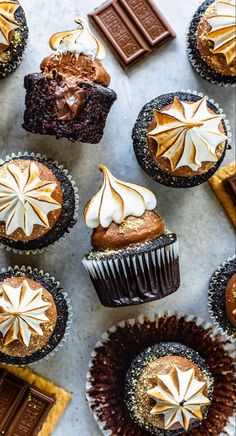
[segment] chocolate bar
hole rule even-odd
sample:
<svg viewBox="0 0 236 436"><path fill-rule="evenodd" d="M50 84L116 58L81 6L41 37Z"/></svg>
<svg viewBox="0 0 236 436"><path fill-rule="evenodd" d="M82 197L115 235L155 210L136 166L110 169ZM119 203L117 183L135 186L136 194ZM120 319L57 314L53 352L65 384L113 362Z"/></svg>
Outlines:
<svg viewBox="0 0 236 436"><path fill-rule="evenodd" d="M236 204L236 173L231 176L225 179L224 181L224 185L227 191L227 192L231 198L234 204Z"/></svg>
<svg viewBox="0 0 236 436"><path fill-rule="evenodd" d="M4 370L0 369L0 434L7 436L26 436L37 435L46 419L49 412L54 403L54 398L32 387L26 382Z"/></svg>
<svg viewBox="0 0 236 436"><path fill-rule="evenodd" d="M107 41L118 60L124 69L130 69L135 63L151 53L162 44L168 40L174 38L176 35L174 31L158 9L151 0L109 0L89 14L90 19L97 29Z"/></svg>

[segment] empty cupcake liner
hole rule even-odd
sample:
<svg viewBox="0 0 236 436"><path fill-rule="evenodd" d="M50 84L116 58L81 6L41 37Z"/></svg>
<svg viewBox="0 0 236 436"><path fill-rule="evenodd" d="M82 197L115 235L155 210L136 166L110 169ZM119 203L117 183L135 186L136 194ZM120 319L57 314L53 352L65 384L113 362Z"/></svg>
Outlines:
<svg viewBox="0 0 236 436"><path fill-rule="evenodd" d="M225 305L225 290L228 282L231 277L236 271L236 254L234 256L225 261L215 272L212 277L210 283L208 294L208 302L209 312L213 322L220 333L228 339L232 341L236 341L236 330L230 322L227 317Z"/></svg>
<svg viewBox="0 0 236 436"><path fill-rule="evenodd" d="M176 241L160 248L151 245L149 249L146 245L142 252L133 252L128 250L124 250L119 254L98 260L90 260L84 256L82 261L90 277L102 304L109 307L119 307L129 305L140 304L163 298L177 290L180 284L179 265L179 243Z"/></svg>
<svg viewBox="0 0 236 436"><path fill-rule="evenodd" d="M67 169L66 169L56 161L51 160L51 161L47 159L46 155L42 155L39 153L18 152L17 154L13 153L11 155L7 155L5 159L0 159L0 166L9 161L13 159L30 158L40 159L48 161L58 168L59 170L63 172L70 182L74 192L75 202L75 208L73 217L73 221L76 222L78 217L79 203L79 199L78 190L72 177L69 173ZM40 249L30 250L20 250L7 245L0 241L0 248L19 254L23 254L28 255L32 254L34 255L38 254L42 254L44 250L48 250L50 248L59 244L66 239L68 233L73 229L74 225L70 226L72 227L68 227L67 232L57 240L47 246Z"/></svg>
<svg viewBox="0 0 236 436"><path fill-rule="evenodd" d="M230 124L222 108L211 98L200 92L187 89L168 94L164 94L149 102L143 107L139 114L133 129L132 137L134 145L134 149L138 162L145 172L154 180L166 186L177 188L188 188L196 186L205 182L213 175L221 164L225 156L226 150L230 147L232 135L231 132ZM224 131L228 138L226 142L225 150L221 157L215 165L206 172L202 174L193 175L189 177L179 176L167 172L156 166L149 150L147 138L147 130L153 118L153 109L160 109L173 101L174 96L177 96L186 100L196 99L206 97L209 105L213 109L218 113L222 115Z"/></svg>
<svg viewBox="0 0 236 436"><path fill-rule="evenodd" d="M44 273L44 271L36 268L33 269L29 266L21 266L15 265L14 267L2 268L1 270L1 274L9 274L9 277L14 275L14 273L24 274L37 281L38 280L53 296L57 309L57 322L53 333L48 343L41 349L29 356L21 357L12 357L0 352L0 362L18 366L23 366L36 364L43 359L47 360L55 355L64 345L67 340L70 333L73 315L72 308L68 294L62 291L62 288L59 281L56 281L55 277L51 277L48 273Z"/></svg>
<svg viewBox="0 0 236 436"><path fill-rule="evenodd" d="M142 315L135 319L130 319L123 321L112 327L102 335L101 339L97 342L92 352L87 375L86 394L88 405L103 435L108 436L126 435L133 436L150 436L149 432L141 429L131 419L124 403L125 393L125 377L133 359L145 349L160 342L171 342L180 343L196 351L206 362L214 379L214 386L213 401L209 409L207 417L203 420L202 425L192 430L188 434L192 436L222 435L235 436L235 421L233 396L234 388L234 373L235 351L234 345L223 337L212 324L192 315L187 315L173 311L165 311L157 314Z"/></svg>
<svg viewBox="0 0 236 436"><path fill-rule="evenodd" d="M200 53L198 49L197 43L197 39L196 35L200 19L207 9L215 0L206 0L196 11L190 25L189 30L186 37L187 49L188 56L191 64L194 69L201 77L205 79L209 82L215 85L226 87L235 87L236 83L235 82L236 78L232 76L224 76L212 68L205 62Z"/></svg>

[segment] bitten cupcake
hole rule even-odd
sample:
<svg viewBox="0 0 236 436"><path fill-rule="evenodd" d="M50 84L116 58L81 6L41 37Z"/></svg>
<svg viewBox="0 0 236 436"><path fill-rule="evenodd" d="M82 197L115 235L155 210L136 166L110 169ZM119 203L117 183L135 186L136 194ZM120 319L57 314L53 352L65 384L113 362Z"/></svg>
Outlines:
<svg viewBox="0 0 236 436"><path fill-rule="evenodd" d="M232 340L236 341L236 256L233 257L225 261L217 270L213 275L210 282L209 292L208 297L210 314L214 322L222 333Z"/></svg>
<svg viewBox="0 0 236 436"><path fill-rule="evenodd" d="M197 10L190 25L187 41L187 48L190 60L194 69L204 78L214 84L229 86L236 83L236 50L235 46L236 42L236 7L235 0L206 0Z"/></svg>
<svg viewBox="0 0 236 436"><path fill-rule="evenodd" d="M213 389L213 380L208 367L205 362L197 353L181 344L171 343L162 343L150 347L137 356L132 363L126 378L126 398L125 402L132 420L138 424L138 426L148 431L153 435L176 435L187 432L196 427L198 427L207 416L208 407L211 402Z"/></svg>
<svg viewBox="0 0 236 436"><path fill-rule="evenodd" d="M108 88L110 77L100 61L105 58L105 49L90 30L87 21L81 17L75 20L77 29L54 34L50 40L50 46L56 53L42 60L41 67L42 72L38 74L31 74L25 77L26 101L26 107L23 126L28 132L53 135L58 139L65 138L69 140L90 143L97 143L101 140L107 117L110 109L117 97L114 91Z"/></svg>
<svg viewBox="0 0 236 436"><path fill-rule="evenodd" d="M159 183L176 188L187 188L201 184L211 177L223 161L230 136L228 122L219 106L206 97L190 92L177 92L160 96L146 104L141 111L138 117L133 130L133 141L135 154L140 165L149 176Z"/></svg>
<svg viewBox="0 0 236 436"><path fill-rule="evenodd" d="M88 227L93 228L91 240L93 250L83 258L83 263L90 276L102 304L109 307L116 307L143 303L163 298L177 290L180 284L178 244L177 236L165 228L164 220L155 210L157 202L154 194L149 190L141 186L116 179L105 166L101 165L99 169L103 174L103 182L98 192L90 201L85 208L85 221Z"/></svg>
<svg viewBox="0 0 236 436"><path fill-rule="evenodd" d="M59 284L41 271L33 270L29 267L25 268L16 267L5 272L0 273L0 362L19 365L31 363L41 359L49 354L56 348L63 338L68 328L69 314L68 306Z"/></svg>
<svg viewBox="0 0 236 436"><path fill-rule="evenodd" d="M73 227L76 222L78 203L77 191L71 178L63 168L52 161L38 155L21 154L18 156L14 155L0 162L0 245L21 253L34 253L56 242Z"/></svg>
<svg viewBox="0 0 236 436"><path fill-rule="evenodd" d="M28 29L24 11L19 2L10 0L6 1L0 1L0 79L2 79L15 70L22 60L28 37Z"/></svg>

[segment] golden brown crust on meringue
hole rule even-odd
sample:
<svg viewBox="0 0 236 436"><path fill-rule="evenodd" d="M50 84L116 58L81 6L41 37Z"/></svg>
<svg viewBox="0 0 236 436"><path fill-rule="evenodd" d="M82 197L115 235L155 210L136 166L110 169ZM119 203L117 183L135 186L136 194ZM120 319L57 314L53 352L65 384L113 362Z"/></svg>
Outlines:
<svg viewBox="0 0 236 436"><path fill-rule="evenodd" d="M133 244L145 243L161 236L164 232L164 222L163 218L153 211L147 211L140 217L129 216L120 224L112 222L108 228L104 228L100 225L94 230L91 239L91 243L94 249L99 250L116 250L125 248Z"/></svg>
<svg viewBox="0 0 236 436"><path fill-rule="evenodd" d="M227 316L232 325L236 328L236 272L231 278L228 283L226 288L225 295L226 308Z"/></svg>
<svg viewBox="0 0 236 436"><path fill-rule="evenodd" d="M191 361L187 359L180 356L167 356L155 359L144 368L137 382L136 395L136 403L138 406L139 412L145 419L149 423L158 428L165 429L164 423L164 419L163 415L151 414L151 410L152 410L156 403L147 393L151 389L155 388L157 380L156 376L157 374L164 375L168 374L172 369L174 365L183 371L186 371L193 368L195 370L195 374L196 378L200 381L205 381L204 376L201 370ZM178 430L183 427L177 423L168 430ZM207 386L202 393L207 397L208 391Z"/></svg>
<svg viewBox="0 0 236 436"><path fill-rule="evenodd" d="M45 75L51 78L59 77L61 79L65 81L71 78L71 77L75 77L78 84L83 83L92 83L92 82L100 84L106 87L110 84L110 76L103 66L99 60L94 60L90 57L82 54L78 56L68 52L55 55L51 55L45 58L42 62L40 67Z"/></svg>
<svg viewBox="0 0 236 436"><path fill-rule="evenodd" d="M24 277L13 277L5 279L3 282L0 282L0 297L3 291L2 284L11 286L15 288L22 284L25 279L32 290L43 289L42 297L45 302L49 302L51 305L45 313L49 320L49 321L40 325L43 331L43 336L39 336L38 334L32 334L29 346L28 347L21 343L20 341L16 340L12 342L6 346L3 345L3 338L0 332L0 348L1 352L7 355L15 357L20 357L29 356L47 344L54 331L56 325L57 319L57 311L55 303L53 298L51 294L40 284L31 279Z"/></svg>
<svg viewBox="0 0 236 436"><path fill-rule="evenodd" d="M212 68L223 75L230 76L236 76L236 60L230 65L227 64L227 60L223 53L214 54L213 51L214 47L214 43L207 38L208 33L211 31L211 27L207 20L209 18L215 15L216 12L214 3L209 6L209 7L204 14L201 19L198 26L197 35L198 50L199 50L205 62Z"/></svg>

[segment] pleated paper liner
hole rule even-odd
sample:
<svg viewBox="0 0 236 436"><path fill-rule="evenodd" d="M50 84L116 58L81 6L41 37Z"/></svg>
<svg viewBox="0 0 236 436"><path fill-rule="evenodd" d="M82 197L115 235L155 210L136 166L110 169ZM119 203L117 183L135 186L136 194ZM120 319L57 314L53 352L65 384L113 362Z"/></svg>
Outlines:
<svg viewBox="0 0 236 436"><path fill-rule="evenodd" d="M236 254L232 257L225 261L216 271L213 275L211 279L209 288L208 297L209 312L213 322L221 334L226 336L226 338L232 341L236 341L236 329L231 323L228 319L226 311L225 300L225 292L228 282L234 273L236 273Z"/></svg>
<svg viewBox="0 0 236 436"><path fill-rule="evenodd" d="M146 173L155 181L167 186L175 188L189 188L200 185L205 182L214 174L221 164L225 156L226 151L229 147L231 143L231 131L230 124L226 117L222 108L212 99L206 95L208 107L216 113L223 115L222 123L225 135L228 137L224 151L221 157L207 172L187 177L181 176L176 176L158 167L155 163L152 157L148 146L147 133L149 127L153 119L153 109L161 110L165 106L171 104L176 96L185 101L197 101L205 96L200 92L189 90L190 89L161 95L147 103L140 112L134 126L132 135L135 154L139 164Z"/></svg>
<svg viewBox="0 0 236 436"><path fill-rule="evenodd" d="M171 233L167 233L153 241L145 244L138 244L125 249L112 252L112 254L99 252L99 259L97 252L93 251L83 258L83 263L91 279L100 300L104 306L113 307L118 307L145 303L166 297L179 289L180 282L179 261L179 245L175 234Z"/></svg>
<svg viewBox="0 0 236 436"><path fill-rule="evenodd" d="M204 60L201 55L198 49L197 37L197 33L198 25L202 17L208 8L215 0L206 0L196 11L191 22L187 36L187 51L189 58L191 64L194 69L201 77L205 79L209 82L216 85L220 86L229 87L235 87L236 83L236 78L232 76L225 76L219 73L208 65Z"/></svg>
<svg viewBox="0 0 236 436"><path fill-rule="evenodd" d="M71 175L68 172L62 165L59 165L57 161L53 161L49 159L44 155L26 152L22 153L20 152L17 154L13 153L4 159L0 159L0 166L9 161L16 159L28 159L36 162L37 160L50 169L58 179L62 178L61 183L63 194L63 199L62 212L58 220L49 232L48 232L36 240L25 243L25 248L18 248L23 243L10 240L6 238L0 237L0 248L6 249L7 251L11 251L18 254L40 254L45 250L65 240L66 236L71 230L77 222L79 205L79 199L78 190L76 187ZM69 195L69 192L73 192L74 208L75 209L71 210L71 200L65 197ZM61 228L65 220L65 216L68 221L68 228Z"/></svg>
<svg viewBox="0 0 236 436"><path fill-rule="evenodd" d="M182 344L196 351L207 364L214 379L214 385L213 400L209 408L207 418L203 420L203 424L187 433L192 436L215 436L222 435L235 436L234 402L233 398L234 388L234 358L235 350L233 344L223 338L212 325L195 316L189 316L169 311L162 313L126 320L110 328L97 343L92 353L89 365L86 388L88 404L100 429L105 436L150 436L149 432L141 429L131 419L124 403L125 390L124 389L126 373L135 357L146 348L160 342L173 342ZM165 431L160 430L160 435L166 435Z"/></svg>
<svg viewBox="0 0 236 436"><path fill-rule="evenodd" d="M60 283L55 278L50 276L48 273L44 273L43 270L33 269L29 266L22 266L20 267L16 265L14 268L10 267L7 269L3 268L0 274L0 282L7 278L20 276L19 277L25 276L37 282L47 289L53 297L57 310L57 322L53 333L47 344L42 348L29 356L21 357L15 357L4 354L0 351L0 362L13 365L23 366L35 363L45 358L46 359L53 356L64 344L67 339L70 332L72 320L72 308L70 304L70 301L67 297L67 293L63 292Z"/></svg>

